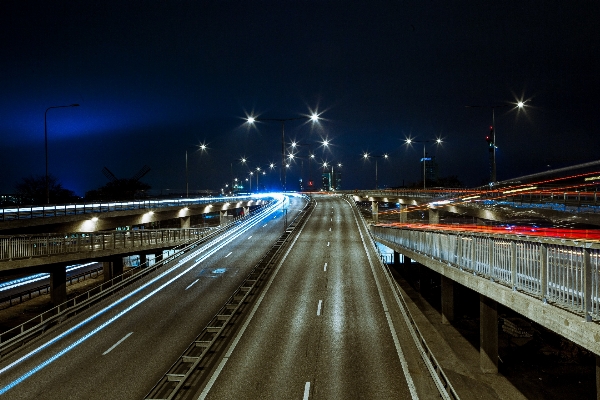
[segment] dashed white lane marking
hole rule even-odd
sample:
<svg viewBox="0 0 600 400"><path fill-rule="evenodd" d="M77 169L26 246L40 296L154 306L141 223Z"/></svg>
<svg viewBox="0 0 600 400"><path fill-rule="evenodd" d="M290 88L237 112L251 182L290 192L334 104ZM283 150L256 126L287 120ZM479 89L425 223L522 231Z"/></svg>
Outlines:
<svg viewBox="0 0 600 400"><path fill-rule="evenodd" d="M330 227L329 230L330 231L333 229Z"/></svg>
<svg viewBox="0 0 600 400"><path fill-rule="evenodd" d="M310 389L310 382L306 382L305 384L303 400L307 400L309 399Z"/></svg>
<svg viewBox="0 0 600 400"><path fill-rule="evenodd" d="M327 245L328 248L330 246L330 242L328 242Z"/></svg>
<svg viewBox="0 0 600 400"><path fill-rule="evenodd" d="M134 332L131 332L127 334L121 339L117 342L111 347L102 354L103 355L105 355L112 351L115 348L130 336Z"/></svg>
<svg viewBox="0 0 600 400"><path fill-rule="evenodd" d="M253 236L249 236L248 239L251 239L252 237Z"/></svg>
<svg viewBox="0 0 600 400"><path fill-rule="evenodd" d="M330 220L332 223L332 218Z"/></svg>
<svg viewBox="0 0 600 400"><path fill-rule="evenodd" d="M323 300L319 300L317 312L317 316L320 316L321 315L322 301Z"/></svg>
<svg viewBox="0 0 600 400"><path fill-rule="evenodd" d="M191 287L200 280L198 279L196 280L189 285L187 286L185 290L187 290Z"/></svg>
<svg viewBox="0 0 600 400"><path fill-rule="evenodd" d="M264 225L262 226L265 227L268 225L266 224Z"/></svg>
<svg viewBox="0 0 600 400"><path fill-rule="evenodd" d="M328 263L325 263L324 266L324 271L328 270L327 269L327 267Z"/></svg>
<svg viewBox="0 0 600 400"><path fill-rule="evenodd" d="M224 257L226 258L233 253L231 252L230 252Z"/></svg>

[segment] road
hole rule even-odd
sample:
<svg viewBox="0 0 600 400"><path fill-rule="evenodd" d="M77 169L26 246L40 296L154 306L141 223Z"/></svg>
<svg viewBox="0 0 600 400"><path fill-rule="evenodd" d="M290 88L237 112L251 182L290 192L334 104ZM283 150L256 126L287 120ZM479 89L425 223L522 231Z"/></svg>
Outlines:
<svg viewBox="0 0 600 400"><path fill-rule="evenodd" d="M264 219L203 261L200 255L153 282L148 280L133 286L106 300L99 306L85 312L55 328L0 362L0 394L11 399L123 399L142 398L213 316L284 229L281 209L274 214ZM287 219L293 218L304 205L304 200L292 197ZM79 328L77 324L87 320L101 308L106 310Z"/></svg>
<svg viewBox="0 0 600 400"><path fill-rule="evenodd" d="M432 386L407 333L398 323L399 319L387 293L381 296L375 276L384 287L383 275L375 270L371 262L376 255L364 246L354 213L349 203L338 196L316 196L317 206L285 259L279 266L254 314L241 329L237 341L231 347L199 398L216 399L361 399L406 399L420 395L424 398L439 397ZM383 301L388 305L398 340L396 344L384 308ZM403 360L410 357L411 361L403 367Z"/></svg>

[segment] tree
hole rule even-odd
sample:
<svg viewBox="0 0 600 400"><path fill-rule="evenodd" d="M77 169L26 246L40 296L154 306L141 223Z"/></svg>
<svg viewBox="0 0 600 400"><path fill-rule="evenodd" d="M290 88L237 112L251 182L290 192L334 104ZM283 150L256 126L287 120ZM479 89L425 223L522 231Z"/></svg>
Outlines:
<svg viewBox="0 0 600 400"><path fill-rule="evenodd" d="M21 202L25 204L46 204L46 180L45 176L30 176L24 178L15 184L16 193L22 198ZM52 175L48 175L48 187L50 203L55 204L72 202L78 200L79 198L73 191L62 187L62 184Z"/></svg>

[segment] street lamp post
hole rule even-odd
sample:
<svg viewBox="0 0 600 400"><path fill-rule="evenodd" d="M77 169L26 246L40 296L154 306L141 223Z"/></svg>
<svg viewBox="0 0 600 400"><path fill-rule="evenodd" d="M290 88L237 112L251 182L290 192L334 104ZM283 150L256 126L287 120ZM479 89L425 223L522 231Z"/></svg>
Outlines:
<svg viewBox="0 0 600 400"><path fill-rule="evenodd" d="M250 116L246 118L247 123L253 125L256 121L273 122L281 122L281 157L282 163L280 169L280 178L283 192L287 191L286 190L286 178L285 155L285 122L289 121L310 119L314 123L319 121L319 114L313 112L310 116L306 116L287 118L261 118Z"/></svg>
<svg viewBox="0 0 600 400"><path fill-rule="evenodd" d="M497 180L496 169L496 140L495 109L498 108L513 106L513 107L522 109L525 105L525 101L519 101L516 103L511 103L496 105L489 106L479 105L468 105L464 107L471 108L487 108L492 110L492 119L491 134L490 141L491 139L490 148L491 157L490 168L490 184L494 184Z"/></svg>
<svg viewBox="0 0 600 400"><path fill-rule="evenodd" d="M377 156L373 156L368 153L364 153L363 155L363 159L368 160L369 156L375 158L375 190L379 189L378 188L378 159L381 158L388 159L389 155L388 154L384 154Z"/></svg>
<svg viewBox="0 0 600 400"><path fill-rule="evenodd" d="M442 144L442 140L443 139L439 138L435 140L414 140L409 138L405 140L405 144L409 145L413 143L423 143L423 156L422 160L423 164L423 188L426 189L426 150L425 152L426 143L437 143L435 144L440 145Z"/></svg>
<svg viewBox="0 0 600 400"><path fill-rule="evenodd" d="M188 174L188 148L186 148L185 153L185 166L186 186L186 198L189 198L189 183ZM201 152L205 152L207 148L206 144L201 144L197 146L196 145L198 151L199 149Z"/></svg>
<svg viewBox="0 0 600 400"><path fill-rule="evenodd" d="M45 149L45 184L46 200L46 204L49 204L49 186L48 163L48 151L47 128L47 114L50 109L61 108L75 107L79 107L79 104L75 104L55 106L48 107L45 111L44 121Z"/></svg>

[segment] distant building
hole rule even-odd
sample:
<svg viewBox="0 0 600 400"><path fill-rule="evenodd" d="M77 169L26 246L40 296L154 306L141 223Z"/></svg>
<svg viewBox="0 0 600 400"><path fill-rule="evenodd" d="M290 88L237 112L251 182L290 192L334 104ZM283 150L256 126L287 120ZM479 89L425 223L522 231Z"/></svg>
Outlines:
<svg viewBox="0 0 600 400"><path fill-rule="evenodd" d="M342 172L339 170L333 172L333 185L332 189L338 191L336 190L341 190L342 186Z"/></svg>
<svg viewBox="0 0 600 400"><path fill-rule="evenodd" d="M428 157L426 154L425 157L421 158L420 165L422 178L427 182L436 182L438 177L438 166L435 160L435 157Z"/></svg>
<svg viewBox="0 0 600 400"><path fill-rule="evenodd" d="M324 191L330 191L331 189L331 173L329 172L323 172L322 175L321 190Z"/></svg>

